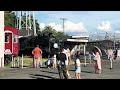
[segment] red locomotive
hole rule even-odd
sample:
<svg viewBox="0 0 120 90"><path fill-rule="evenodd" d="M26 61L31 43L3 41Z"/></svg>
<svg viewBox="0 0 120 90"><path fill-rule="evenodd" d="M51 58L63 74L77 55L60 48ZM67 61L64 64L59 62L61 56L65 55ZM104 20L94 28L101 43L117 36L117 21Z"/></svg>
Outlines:
<svg viewBox="0 0 120 90"><path fill-rule="evenodd" d="M18 31L19 33L18 29L11 27L6 26L4 27L5 37L5 51L4 52L5 56L9 56L12 55L17 56L19 51L19 44L18 46L19 42L18 37Z"/></svg>

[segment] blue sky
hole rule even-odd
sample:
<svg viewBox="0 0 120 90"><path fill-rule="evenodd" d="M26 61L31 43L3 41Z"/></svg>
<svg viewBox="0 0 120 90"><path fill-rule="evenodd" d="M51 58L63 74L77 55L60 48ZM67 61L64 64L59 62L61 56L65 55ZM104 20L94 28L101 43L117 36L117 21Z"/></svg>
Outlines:
<svg viewBox="0 0 120 90"><path fill-rule="evenodd" d="M66 18L67 20L65 22L65 33L72 35L76 34L85 33L89 34L102 33L108 32L109 33L118 33L116 34L120 33L120 11L35 11L35 17L38 21L38 23L39 23L42 30L43 30L43 29L46 25L50 25L51 26L58 31L63 31L62 24L63 24L61 19L60 21L60 18Z"/></svg>

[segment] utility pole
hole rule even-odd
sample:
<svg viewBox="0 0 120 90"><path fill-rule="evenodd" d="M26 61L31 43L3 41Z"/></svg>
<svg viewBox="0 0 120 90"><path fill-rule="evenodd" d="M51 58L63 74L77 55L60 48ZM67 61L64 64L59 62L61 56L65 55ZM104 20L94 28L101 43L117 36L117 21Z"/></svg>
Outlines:
<svg viewBox="0 0 120 90"><path fill-rule="evenodd" d="M65 18L61 18L59 19L63 20L63 33L65 33L64 28L65 28L64 25L64 21L68 19Z"/></svg>
<svg viewBox="0 0 120 90"><path fill-rule="evenodd" d="M105 40L108 40L109 38L107 31L106 33Z"/></svg>
<svg viewBox="0 0 120 90"><path fill-rule="evenodd" d="M114 51L115 49L115 32L114 34Z"/></svg>

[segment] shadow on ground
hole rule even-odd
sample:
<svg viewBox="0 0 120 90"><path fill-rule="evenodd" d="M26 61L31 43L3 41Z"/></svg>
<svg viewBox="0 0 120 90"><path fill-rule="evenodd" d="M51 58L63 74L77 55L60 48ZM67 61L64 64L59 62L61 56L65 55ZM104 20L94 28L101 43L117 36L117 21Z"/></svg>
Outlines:
<svg viewBox="0 0 120 90"><path fill-rule="evenodd" d="M54 77L44 75L38 74L30 74L31 76L30 77L38 79L59 79Z"/></svg>
<svg viewBox="0 0 120 90"><path fill-rule="evenodd" d="M80 72L88 73L92 73L94 72L87 71L83 71L83 70Z"/></svg>
<svg viewBox="0 0 120 90"><path fill-rule="evenodd" d="M70 69L69 71L76 71L74 69Z"/></svg>
<svg viewBox="0 0 120 90"><path fill-rule="evenodd" d="M39 71L44 72L55 74L57 74L59 73L47 71L41 70Z"/></svg>

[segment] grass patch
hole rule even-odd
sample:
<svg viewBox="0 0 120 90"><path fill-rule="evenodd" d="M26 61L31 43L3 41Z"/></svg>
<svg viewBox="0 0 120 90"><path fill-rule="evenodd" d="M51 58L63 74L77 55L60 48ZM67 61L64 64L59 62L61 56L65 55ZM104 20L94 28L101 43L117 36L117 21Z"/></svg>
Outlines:
<svg viewBox="0 0 120 90"><path fill-rule="evenodd" d="M33 64L33 59L32 58L24 57L23 60L23 66L28 67L28 66L32 66ZM5 64L5 68L6 67L10 68L12 65L12 63L8 63L10 64ZM43 63L44 64L47 59L48 58L44 58L42 59ZM19 57L20 63L21 66L22 59L23 58ZM18 60L18 58L16 58L14 59Z"/></svg>
<svg viewBox="0 0 120 90"><path fill-rule="evenodd" d="M32 66L33 64L33 59L28 57L24 57L23 60L23 65L26 67ZM12 63L8 64L5 64L5 68L6 67L10 68L12 65ZM47 58L43 58L42 60L44 66L45 64L45 63L47 60ZM74 61L72 59L70 65L73 65L74 63ZM19 57L20 62L21 64L22 59L23 58ZM17 57L16 60L18 59Z"/></svg>
<svg viewBox="0 0 120 90"><path fill-rule="evenodd" d="M24 58L23 60L24 66L29 66L33 65L33 59L31 58ZM44 58L42 59L43 65L47 59Z"/></svg>

